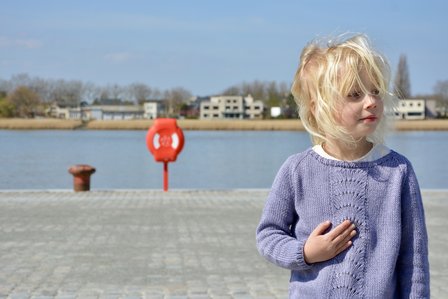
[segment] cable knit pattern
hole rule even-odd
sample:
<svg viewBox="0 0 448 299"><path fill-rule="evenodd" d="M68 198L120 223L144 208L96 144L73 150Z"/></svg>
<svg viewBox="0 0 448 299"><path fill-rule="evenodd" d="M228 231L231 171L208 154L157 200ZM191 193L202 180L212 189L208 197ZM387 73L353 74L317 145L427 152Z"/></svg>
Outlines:
<svg viewBox="0 0 448 299"><path fill-rule="evenodd" d="M367 227L366 198L366 192L367 172L361 169L330 168L330 188L331 192L330 196L333 209L334 223L340 223L347 219L354 223L357 229L357 237L353 241L352 250L346 253L343 259L339 259L340 267L334 271L332 279L330 297L333 298L360 298L364 297L365 275L365 265L364 261L367 247L366 239L368 234Z"/></svg>
<svg viewBox="0 0 448 299"><path fill-rule="evenodd" d="M325 159L310 149L302 153L290 157L279 170L267 200L257 231L257 246L260 253L275 264L291 270L290 289L290 298L429 298L429 278L428 245L424 214L420 191L415 174L409 161L401 155L393 151L378 160L370 162L348 162ZM303 246L308 237L318 224L329 219L334 227L346 219L351 220L356 226L357 234L353 239L353 244L349 249L330 260L309 265L304 261Z"/></svg>

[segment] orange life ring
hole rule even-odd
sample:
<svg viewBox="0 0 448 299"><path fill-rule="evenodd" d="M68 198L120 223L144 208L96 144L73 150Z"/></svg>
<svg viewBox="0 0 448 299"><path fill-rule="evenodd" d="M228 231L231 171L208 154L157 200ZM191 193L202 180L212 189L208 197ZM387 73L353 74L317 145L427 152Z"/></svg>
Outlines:
<svg viewBox="0 0 448 299"><path fill-rule="evenodd" d="M184 145L184 136L182 130L178 127L175 119L165 118L160 118L155 120L153 126L151 126L147 133L146 139L146 143L149 151L153 154L155 160L159 162L172 162L176 161L177 156L181 151Z"/></svg>

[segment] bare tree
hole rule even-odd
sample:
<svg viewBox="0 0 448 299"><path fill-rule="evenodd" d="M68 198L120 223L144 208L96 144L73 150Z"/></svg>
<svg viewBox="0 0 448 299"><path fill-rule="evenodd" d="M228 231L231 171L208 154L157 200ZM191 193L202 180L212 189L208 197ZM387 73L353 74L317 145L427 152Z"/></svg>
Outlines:
<svg viewBox="0 0 448 299"><path fill-rule="evenodd" d="M398 98L404 99L405 98L409 98L411 95L411 89L409 76L409 72L407 62L406 55L402 54L403 55L400 55L398 66L395 78L395 87Z"/></svg>
<svg viewBox="0 0 448 299"><path fill-rule="evenodd" d="M110 95L112 99L116 100L121 99L123 99L125 91L125 88L117 84L112 84L114 85L110 85L107 87Z"/></svg>
<svg viewBox="0 0 448 299"><path fill-rule="evenodd" d="M26 86L20 86L8 95L7 100L13 105L14 109L14 116L23 117L33 117L40 102L38 94L34 92Z"/></svg>
<svg viewBox="0 0 448 299"><path fill-rule="evenodd" d="M142 104L146 101L151 98L152 93L152 89L147 85L143 83L133 83L135 84L131 84L128 88L129 90L130 100L132 100L138 104Z"/></svg>
<svg viewBox="0 0 448 299"><path fill-rule="evenodd" d="M9 88L8 92L12 92L16 90L18 87L29 86L30 86L31 78L28 74L24 73L19 73L21 74L14 75L10 78L9 83Z"/></svg>
<svg viewBox="0 0 448 299"><path fill-rule="evenodd" d="M88 83L84 83L82 89L82 97L83 101L85 101L89 103L92 103L94 100L99 98L100 97L101 89L91 82L86 82Z"/></svg>
<svg viewBox="0 0 448 299"><path fill-rule="evenodd" d="M99 87L98 97L94 100L101 100L110 99L111 97L110 91L109 91L108 87L101 86L103 87Z"/></svg>
<svg viewBox="0 0 448 299"><path fill-rule="evenodd" d="M290 89L289 85L285 82L281 82L279 85L279 92L282 96L283 97L287 97L291 93L290 90Z"/></svg>
<svg viewBox="0 0 448 299"><path fill-rule="evenodd" d="M7 80L1 79L0 80L0 92L2 92L7 93L9 89L9 82Z"/></svg>
<svg viewBox="0 0 448 299"><path fill-rule="evenodd" d="M82 100L83 89L83 85L81 81L71 80L73 81L58 80L51 83L52 87L50 93L50 99L51 101L63 106L69 106L74 107L79 106Z"/></svg>
<svg viewBox="0 0 448 299"><path fill-rule="evenodd" d="M238 95L243 96L249 94L251 94L255 99L263 101L266 103L271 102L277 102L281 99L286 98L290 93L288 85L284 82L278 83L274 81L266 82L262 82L257 80L249 83L245 82L238 85L231 86L223 91L222 94L229 95Z"/></svg>
<svg viewBox="0 0 448 299"><path fill-rule="evenodd" d="M51 82L47 80L40 78L36 77L32 79L31 83L28 87L39 95L40 100L43 102L50 102L51 94Z"/></svg>
<svg viewBox="0 0 448 299"><path fill-rule="evenodd" d="M12 76L9 81L2 80L0 89L8 93L12 92L18 88L18 87L25 86L31 90L39 95L41 101L47 101L50 97L50 91L52 87L52 82L38 77L30 77L27 73L23 73Z"/></svg>
<svg viewBox="0 0 448 299"><path fill-rule="evenodd" d="M435 97L437 101L437 105L439 106L442 116L445 117L447 116L448 106L448 80L444 80L442 81L438 81L434 87L434 91Z"/></svg>
<svg viewBox="0 0 448 299"><path fill-rule="evenodd" d="M188 101L192 96L191 92L181 87L177 87L172 89L165 92L165 98L168 116L175 115L179 114L182 104Z"/></svg>
<svg viewBox="0 0 448 299"><path fill-rule="evenodd" d="M153 88L152 91L152 98L156 100L162 100L163 95L163 91L162 93L158 88Z"/></svg>
<svg viewBox="0 0 448 299"><path fill-rule="evenodd" d="M261 82L261 81L256 80L251 83L247 83L245 82L243 83L241 88L243 96L244 95L246 95L251 94L253 98L265 101L267 97L266 94L266 83Z"/></svg>
<svg viewBox="0 0 448 299"><path fill-rule="evenodd" d="M269 82L266 89L267 95L266 103L271 107L276 106L280 106L280 103L282 99L282 97L278 89L277 84L275 81Z"/></svg>
<svg viewBox="0 0 448 299"><path fill-rule="evenodd" d="M448 80L444 80L442 81L438 81L434 87L434 93L442 99L446 101L448 101Z"/></svg>
<svg viewBox="0 0 448 299"><path fill-rule="evenodd" d="M222 94L224 95L233 96L242 95L242 93L241 89L237 86L232 86L228 88L224 90L223 90Z"/></svg>

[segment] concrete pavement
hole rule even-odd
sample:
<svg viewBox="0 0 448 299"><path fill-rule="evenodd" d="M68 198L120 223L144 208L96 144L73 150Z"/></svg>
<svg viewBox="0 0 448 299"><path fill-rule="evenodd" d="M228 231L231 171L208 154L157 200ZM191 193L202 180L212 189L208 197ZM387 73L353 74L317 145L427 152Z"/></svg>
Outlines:
<svg viewBox="0 0 448 299"><path fill-rule="evenodd" d="M289 272L271 265L260 257L255 247L255 231L268 190L194 191L187 190L164 192L153 190L115 190L78 193L67 191L0 191L0 299L93 298L198 298L287 298ZM448 223L448 191L423 191L430 239L430 253L432 298L448 298L448 236L446 227Z"/></svg>

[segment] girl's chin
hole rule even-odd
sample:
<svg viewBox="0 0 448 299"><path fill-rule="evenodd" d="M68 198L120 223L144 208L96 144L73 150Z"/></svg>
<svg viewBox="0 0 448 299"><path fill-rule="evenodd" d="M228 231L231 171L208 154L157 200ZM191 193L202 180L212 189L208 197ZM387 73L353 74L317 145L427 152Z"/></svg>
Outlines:
<svg viewBox="0 0 448 299"><path fill-rule="evenodd" d="M373 134L375 131L376 127L372 128L366 128L362 130L355 132L353 132L352 137L356 140L361 140L365 139L369 136Z"/></svg>

